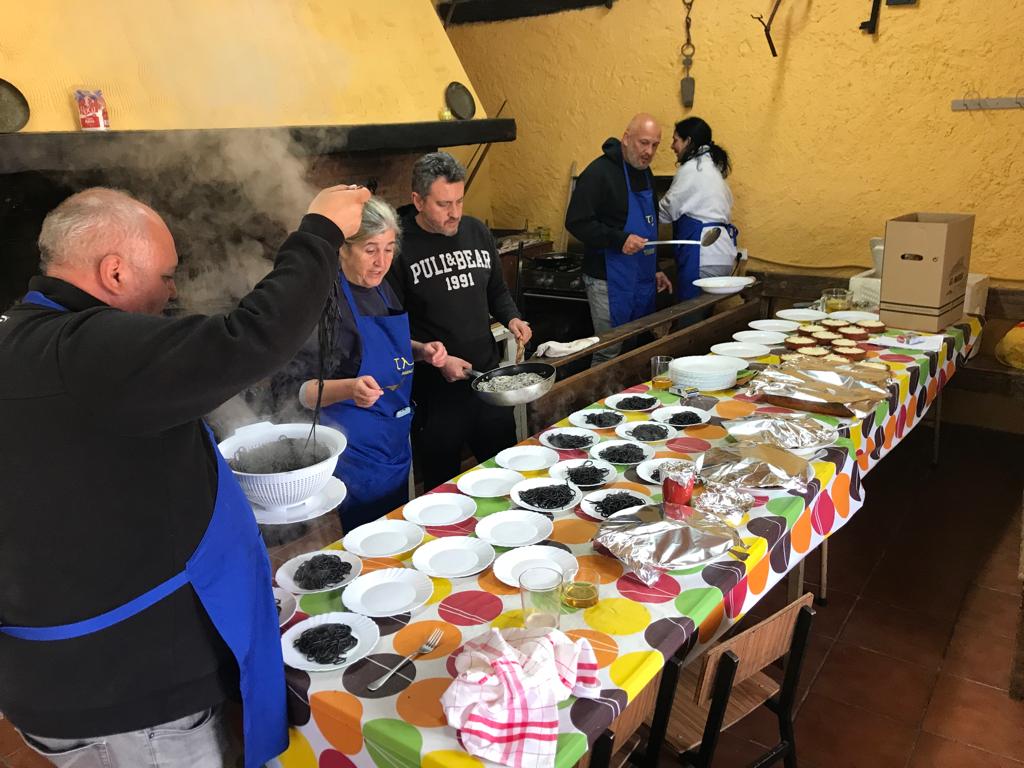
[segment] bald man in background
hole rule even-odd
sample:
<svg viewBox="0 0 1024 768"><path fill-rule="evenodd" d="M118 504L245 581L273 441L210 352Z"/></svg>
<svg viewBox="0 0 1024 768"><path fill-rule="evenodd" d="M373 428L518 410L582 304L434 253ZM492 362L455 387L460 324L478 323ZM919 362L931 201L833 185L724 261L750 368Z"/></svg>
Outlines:
<svg viewBox="0 0 1024 768"><path fill-rule="evenodd" d="M631 120L621 140L609 137L602 146L603 153L580 174L567 210L565 226L584 246L584 279L595 333L602 334L610 329L652 313L655 309L656 292L671 291L672 287L666 275L658 271L654 247L645 247L648 240L657 239L657 203L650 165L661 140L661 129L654 117L641 112ZM594 353L593 365L610 360L620 352L621 344Z"/></svg>

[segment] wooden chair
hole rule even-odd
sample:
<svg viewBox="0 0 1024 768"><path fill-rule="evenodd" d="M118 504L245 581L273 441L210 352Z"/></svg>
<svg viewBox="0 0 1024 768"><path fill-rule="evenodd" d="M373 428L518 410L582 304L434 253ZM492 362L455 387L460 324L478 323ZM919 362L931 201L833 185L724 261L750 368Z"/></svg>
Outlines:
<svg viewBox="0 0 1024 768"><path fill-rule="evenodd" d="M814 612L811 606L814 595L807 593L763 622L712 648L705 656L699 670L683 669L667 721L665 740L678 751L681 763L688 768L707 768L711 766L720 733L762 705L767 706L778 717L780 741L753 764L758 767L770 765L782 759L787 768L795 768L797 764L792 714L804 654ZM781 684L761 671L787 654ZM652 730L659 730L658 716L665 718L666 712L655 712Z"/></svg>

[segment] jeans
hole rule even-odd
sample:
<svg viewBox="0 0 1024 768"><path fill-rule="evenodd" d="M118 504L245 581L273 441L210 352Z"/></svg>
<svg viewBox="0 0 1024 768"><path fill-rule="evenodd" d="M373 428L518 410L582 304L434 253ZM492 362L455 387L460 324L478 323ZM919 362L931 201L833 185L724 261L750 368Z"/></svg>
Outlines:
<svg viewBox="0 0 1024 768"><path fill-rule="evenodd" d="M596 278L585 274L583 277L595 335L601 335L612 329L607 281ZM591 365L595 366L613 359L620 353L622 345L616 344L597 351L593 353Z"/></svg>
<svg viewBox="0 0 1024 768"><path fill-rule="evenodd" d="M136 731L86 739L67 739L45 738L22 733L27 745L59 768L220 768L240 764L241 749L230 733L224 718L223 706L219 706L156 726Z"/></svg>

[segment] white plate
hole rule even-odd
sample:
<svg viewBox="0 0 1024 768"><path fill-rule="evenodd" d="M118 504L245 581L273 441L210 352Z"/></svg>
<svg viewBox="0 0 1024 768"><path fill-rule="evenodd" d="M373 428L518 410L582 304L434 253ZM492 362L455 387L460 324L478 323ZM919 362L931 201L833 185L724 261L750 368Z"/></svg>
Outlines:
<svg viewBox="0 0 1024 768"><path fill-rule="evenodd" d="M751 359L761 357L770 354L770 350L767 346L757 343L735 341L731 342L720 343L712 346L710 351L717 355L728 356L745 359Z"/></svg>
<svg viewBox="0 0 1024 768"><path fill-rule="evenodd" d="M568 484L564 481L560 481L553 478L533 478L522 481L512 488L510 495L513 501L520 506L535 511L556 514L569 510L576 506L582 498L582 492L574 486ZM572 501L560 508L546 509L529 504L522 500L521 493L530 489L554 485L567 485L573 493Z"/></svg>
<svg viewBox="0 0 1024 768"><path fill-rule="evenodd" d="M575 557L561 548L543 545L521 547L502 554L494 561L494 574L501 581L510 586L519 587L519 575L526 569L536 567L548 567L559 571L565 576L570 576L578 570L578 563Z"/></svg>
<svg viewBox="0 0 1024 768"><path fill-rule="evenodd" d="M644 452L643 460L653 458L656 452L654 448L650 445L633 440L613 440L600 443L591 449L590 454L592 458L604 460L598 453L607 448L620 445L638 445ZM632 462L634 463L620 465L627 466L638 464L641 462ZM616 462L609 462L614 464Z"/></svg>
<svg viewBox="0 0 1024 768"><path fill-rule="evenodd" d="M279 626L282 627L292 619L297 611L298 602L295 596L284 589L280 587L273 587L273 593L276 600L279 604L278 611Z"/></svg>
<svg viewBox="0 0 1024 768"><path fill-rule="evenodd" d="M320 550L299 555L284 563L276 572L275 579L280 587L294 594L313 594L334 591L340 589L354 580L362 571L362 560L350 552L338 550ZM318 555L328 555L336 558L351 565L351 572L340 583L327 587L313 590L301 588L294 580L295 574L301 564Z"/></svg>
<svg viewBox="0 0 1024 768"><path fill-rule="evenodd" d="M581 511L593 520L600 521L607 519L599 514L594 504L612 493L628 493L642 500L637 502L636 506L641 506L651 503L651 498L650 494L641 492L633 489L615 488L606 488L586 494L580 504Z"/></svg>
<svg viewBox="0 0 1024 768"><path fill-rule="evenodd" d="M829 313L828 317L832 319L844 321L850 323L855 323L863 321L879 321L879 314L870 312L849 310L847 311L840 311Z"/></svg>
<svg viewBox="0 0 1024 768"><path fill-rule="evenodd" d="M337 508L345 500L347 493L347 489L344 483L336 477L331 477L321 491L301 503L287 508L282 511L265 509L256 503L251 504L258 525L288 525L311 520Z"/></svg>
<svg viewBox="0 0 1024 768"><path fill-rule="evenodd" d="M618 426L615 430L616 434L624 440L637 442L656 443L664 442L677 436L678 432L674 427L668 424L657 421L631 421ZM631 433L637 427L643 425L649 425L661 427L668 430L666 437L656 440L642 440L638 437L634 437Z"/></svg>
<svg viewBox="0 0 1024 768"><path fill-rule="evenodd" d="M750 343L761 345L775 346L783 343L786 337L784 333L768 331L747 330L734 333L732 338L737 342Z"/></svg>
<svg viewBox="0 0 1024 768"><path fill-rule="evenodd" d="M345 549L362 557L387 557L412 550L423 540L424 532L419 526L405 520L380 519L360 526L343 536L343 544Z"/></svg>
<svg viewBox="0 0 1024 768"><path fill-rule="evenodd" d="M692 406L668 406L657 409L651 414L651 418L656 421L668 423L672 416L681 412L690 412L700 417L700 423L706 423L710 420L711 416L710 412L693 407ZM678 431L687 427L675 427ZM698 426L696 423L686 426Z"/></svg>
<svg viewBox="0 0 1024 768"><path fill-rule="evenodd" d="M592 430L605 429L611 429L624 421L625 417L621 412L603 408L596 409L586 409L575 412L568 417L569 422L574 426ZM586 422L586 416L600 413L609 413L613 414L619 418L619 422L611 427L598 427Z"/></svg>
<svg viewBox="0 0 1024 768"><path fill-rule="evenodd" d="M703 355L685 356L672 361L669 367L670 374L675 378L693 377L698 378L713 377L739 371L747 368L749 364L745 359L726 356L710 355Z"/></svg>
<svg viewBox="0 0 1024 768"><path fill-rule="evenodd" d="M645 393L622 393L610 396L605 399L605 403L609 408L624 412L638 412L651 411L663 403L657 398ZM617 406L618 402L625 398L635 396L648 397L654 401L649 407L643 409L635 410L624 409Z"/></svg>
<svg viewBox="0 0 1024 768"><path fill-rule="evenodd" d="M486 568L496 558L493 546L478 538L466 536L454 536L436 539L418 548L412 557L412 563L415 568L430 576L445 578L458 578L478 573Z"/></svg>
<svg viewBox="0 0 1024 768"><path fill-rule="evenodd" d="M751 329L789 334L798 329L800 324L796 322L788 320L770 319L759 320L751 321L748 325Z"/></svg>
<svg viewBox="0 0 1024 768"><path fill-rule="evenodd" d="M541 446L529 445L523 446L517 445L501 451L495 456L495 460L498 465L504 468L520 472L544 470L556 463L560 458L558 453L552 449Z"/></svg>
<svg viewBox="0 0 1024 768"><path fill-rule="evenodd" d="M524 479L523 475L513 470L489 468L485 468L468 472L457 480L457 486L460 491L468 496L483 498L494 498L506 496L515 484Z"/></svg>
<svg viewBox="0 0 1024 768"><path fill-rule="evenodd" d="M594 488L612 481L616 478L618 473L616 468L608 462L600 460L590 459L572 459L561 461L549 468L549 475L553 478L561 480L566 480L572 485L577 485L568 480L568 470L580 466L589 461L595 467L605 470L605 478L600 484L593 486L575 486L582 488Z"/></svg>
<svg viewBox="0 0 1024 768"><path fill-rule="evenodd" d="M824 319L828 316L826 313L816 310L808 309L786 309L776 312L776 317L780 319L798 322L798 323L813 322Z"/></svg>
<svg viewBox="0 0 1024 768"><path fill-rule="evenodd" d="M347 587L342 598L345 606L353 612L372 617L388 617L412 611L426 603L433 593L433 584L427 575L417 570L402 568L390 568L375 571L359 577Z"/></svg>
<svg viewBox="0 0 1024 768"><path fill-rule="evenodd" d="M313 672L328 672L343 668L366 656L374 649L380 637L376 623L364 616L347 612L330 612L309 617L291 627L282 635L281 640L283 658L286 665L295 669ZM358 642L348 653L341 663L333 665L318 664L309 660L294 648L294 642L303 632L314 627L333 623L341 623L349 626Z"/></svg>
<svg viewBox="0 0 1024 768"><path fill-rule="evenodd" d="M702 289L705 293L714 294L729 294L736 293L755 282L757 278L744 276L720 276L716 277L704 278L693 281L693 285Z"/></svg>
<svg viewBox="0 0 1024 768"><path fill-rule="evenodd" d="M477 502L468 496L460 493L452 493L443 492L426 494L410 501L404 506L403 515L406 520L419 526L441 526L452 525L472 517L477 509Z"/></svg>
<svg viewBox="0 0 1024 768"><path fill-rule="evenodd" d="M636 468L636 472L639 477L646 482L661 487L661 480L654 479L652 472L663 464L676 461L684 461L686 460L670 457L657 458L642 462Z"/></svg>
<svg viewBox="0 0 1024 768"><path fill-rule="evenodd" d="M521 509L511 509L489 515L478 522L474 532L477 537L494 546L517 547L535 544L548 538L553 530L553 521L540 513Z"/></svg>
<svg viewBox="0 0 1024 768"><path fill-rule="evenodd" d="M600 436L591 429L576 427L558 427L545 431L539 435L539 439L542 444L554 450L585 450L600 440ZM557 434L564 434L585 437L591 441L588 445L585 445L580 448L561 448L551 442L551 437Z"/></svg>

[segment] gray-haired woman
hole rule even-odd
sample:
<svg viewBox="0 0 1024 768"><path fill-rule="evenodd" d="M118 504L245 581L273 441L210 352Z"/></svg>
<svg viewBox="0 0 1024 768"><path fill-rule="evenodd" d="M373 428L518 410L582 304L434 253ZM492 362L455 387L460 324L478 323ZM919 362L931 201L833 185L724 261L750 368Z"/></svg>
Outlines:
<svg viewBox="0 0 1024 768"><path fill-rule="evenodd" d="M339 280L342 295L333 351L327 363L321 403L323 423L341 429L349 443L339 460L335 473L347 486L347 495L340 512L344 531L378 518L408 500L408 477L411 461L409 435L412 418L411 397L414 360L440 367L447 361L447 352L440 342L421 343L411 340L408 319L391 288L383 282L399 245L401 231L394 208L375 196L364 205L360 230L341 247ZM306 380L299 390L299 399L308 409L316 406L317 380Z"/></svg>

